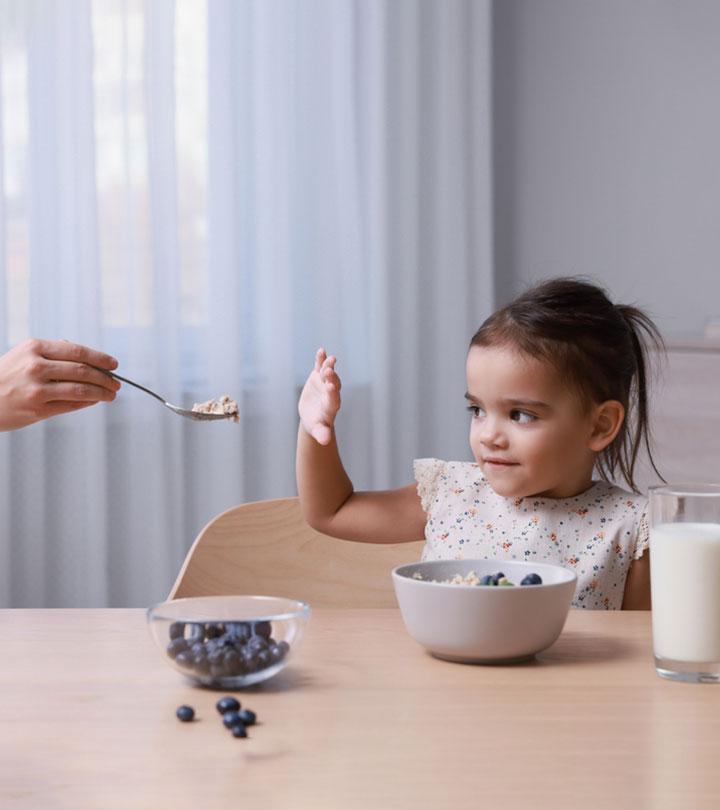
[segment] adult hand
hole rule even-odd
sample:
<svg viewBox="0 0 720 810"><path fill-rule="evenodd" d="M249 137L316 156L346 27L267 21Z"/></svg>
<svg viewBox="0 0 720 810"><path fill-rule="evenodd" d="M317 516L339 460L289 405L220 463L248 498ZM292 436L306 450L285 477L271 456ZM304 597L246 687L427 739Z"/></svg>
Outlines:
<svg viewBox="0 0 720 810"><path fill-rule="evenodd" d="M0 431L7 431L23 427L46 418L88 407L100 401L112 401L121 384L91 366L109 370L116 368L118 364L114 357L81 345L62 340L49 340L29 339L0 357Z"/></svg>
<svg viewBox="0 0 720 810"><path fill-rule="evenodd" d="M325 350L321 348L316 354L314 367L305 384L300 397L298 407L301 423L305 431L321 445L329 445L332 435L332 428L341 403L340 395L341 381L334 368L336 360L334 356L327 357Z"/></svg>

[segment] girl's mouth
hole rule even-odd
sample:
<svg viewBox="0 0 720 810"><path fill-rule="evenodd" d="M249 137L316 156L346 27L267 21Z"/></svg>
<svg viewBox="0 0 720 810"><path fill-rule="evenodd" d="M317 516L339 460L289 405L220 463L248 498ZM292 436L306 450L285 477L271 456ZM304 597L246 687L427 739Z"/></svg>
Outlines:
<svg viewBox="0 0 720 810"><path fill-rule="evenodd" d="M483 458L483 463L491 466L498 467L502 467L517 466L518 462L513 462L502 459L496 458Z"/></svg>

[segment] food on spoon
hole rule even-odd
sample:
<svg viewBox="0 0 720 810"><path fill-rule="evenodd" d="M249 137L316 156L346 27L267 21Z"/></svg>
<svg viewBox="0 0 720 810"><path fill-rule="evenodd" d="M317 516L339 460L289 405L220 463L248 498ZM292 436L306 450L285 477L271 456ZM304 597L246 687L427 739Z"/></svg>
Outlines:
<svg viewBox="0 0 720 810"><path fill-rule="evenodd" d="M239 409L237 403L226 394L218 398L201 403L195 403L192 408L193 412L201 413L227 415L233 417L234 421L239 421Z"/></svg>

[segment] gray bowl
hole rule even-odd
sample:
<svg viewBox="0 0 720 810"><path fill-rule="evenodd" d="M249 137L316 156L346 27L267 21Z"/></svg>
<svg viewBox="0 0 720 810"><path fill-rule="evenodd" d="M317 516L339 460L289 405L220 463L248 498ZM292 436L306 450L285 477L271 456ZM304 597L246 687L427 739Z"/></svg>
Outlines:
<svg viewBox="0 0 720 810"><path fill-rule="evenodd" d="M490 559L456 561L448 560L421 562L399 566L392 570L393 584L405 626L411 636L434 656L453 661L476 663L505 663L526 660L555 642L563 629L576 583L576 573L557 565ZM472 571L479 576L503 572L515 587L444 584L458 573L463 577ZM519 584L526 574L537 572L544 584L523 586Z"/></svg>

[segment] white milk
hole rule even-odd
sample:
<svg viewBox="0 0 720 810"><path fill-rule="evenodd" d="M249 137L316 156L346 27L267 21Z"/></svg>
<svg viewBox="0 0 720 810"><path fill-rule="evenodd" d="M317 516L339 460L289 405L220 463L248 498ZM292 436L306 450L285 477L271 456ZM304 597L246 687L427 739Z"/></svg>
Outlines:
<svg viewBox="0 0 720 810"><path fill-rule="evenodd" d="M658 525L650 530L650 548L653 638L655 656L685 662L720 662L720 524L706 523L675 523Z"/></svg>

